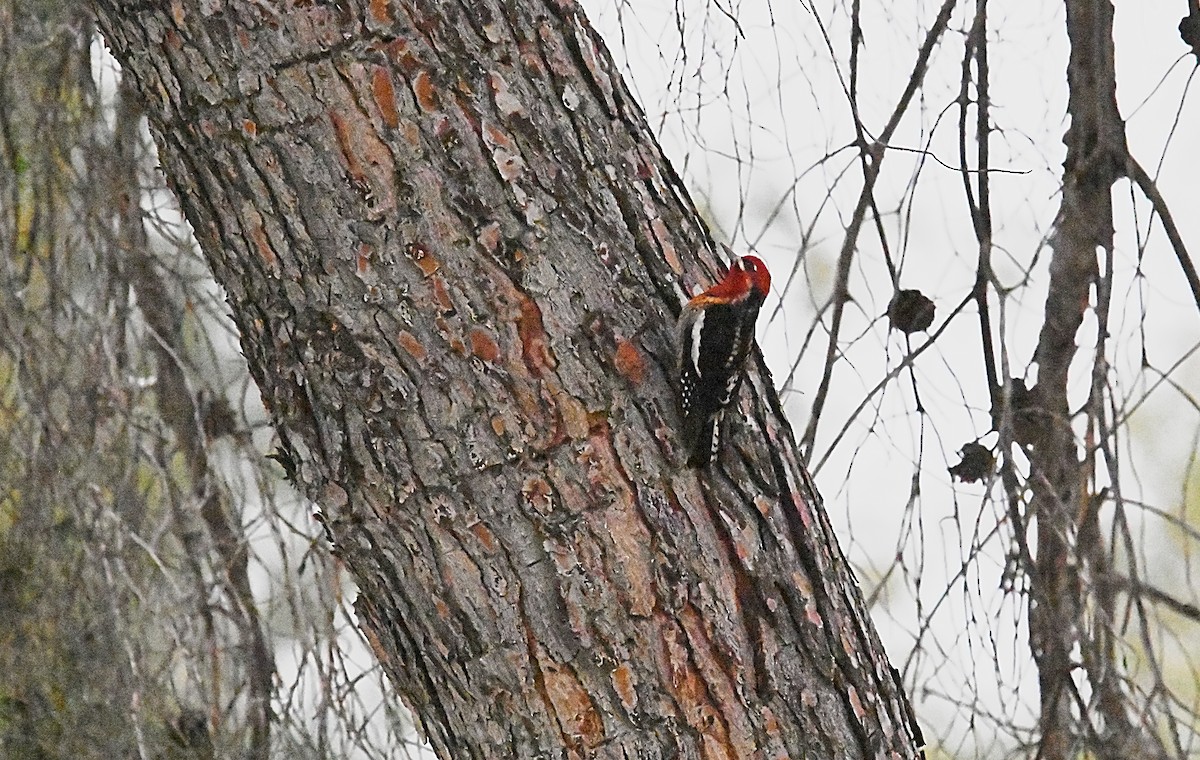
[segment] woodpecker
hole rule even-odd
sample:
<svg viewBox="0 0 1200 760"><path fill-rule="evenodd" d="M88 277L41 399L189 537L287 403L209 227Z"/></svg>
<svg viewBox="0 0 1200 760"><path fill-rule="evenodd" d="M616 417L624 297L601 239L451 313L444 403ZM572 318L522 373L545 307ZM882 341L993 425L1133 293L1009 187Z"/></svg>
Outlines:
<svg viewBox="0 0 1200 760"><path fill-rule="evenodd" d="M743 368L753 343L757 316L770 288L770 274L759 258L748 254L736 260L721 282L690 299L683 308L678 327L680 394L680 409L682 417L682 442L688 453L688 465L695 468L707 465L719 445L719 414L734 401L743 376Z"/></svg>

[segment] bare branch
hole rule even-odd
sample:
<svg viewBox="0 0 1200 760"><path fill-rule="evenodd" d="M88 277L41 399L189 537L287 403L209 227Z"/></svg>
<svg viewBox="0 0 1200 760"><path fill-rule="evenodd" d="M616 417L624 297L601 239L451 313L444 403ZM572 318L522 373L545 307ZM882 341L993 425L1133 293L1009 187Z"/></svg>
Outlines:
<svg viewBox="0 0 1200 760"><path fill-rule="evenodd" d="M1200 278L1171 212L1155 181L1150 177L1132 154L1126 152L1125 171L1152 204L1154 211L1159 217L1191 291L1198 310L1200 310Z"/></svg>

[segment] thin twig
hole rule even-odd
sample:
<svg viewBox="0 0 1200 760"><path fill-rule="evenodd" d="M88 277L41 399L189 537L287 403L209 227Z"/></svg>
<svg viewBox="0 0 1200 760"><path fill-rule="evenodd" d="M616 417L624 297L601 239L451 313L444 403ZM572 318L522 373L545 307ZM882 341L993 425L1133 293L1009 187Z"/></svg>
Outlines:
<svg viewBox="0 0 1200 760"><path fill-rule="evenodd" d="M890 140L923 81L933 51L948 26L956 0L945 0L924 40L906 88L877 141L871 145L862 144L859 149L870 156L870 161L865 161L864 184L853 215L847 228L838 260L836 282L834 288L834 306L823 375L811 410L809 422L800 442L801 451L806 463L811 458L820 417L827 398L832 378L833 367L838 357L838 342L845 305L849 298L848 284L852 261L866 213L871 204L874 189L885 152L883 146ZM855 116L856 129L862 130L862 121ZM852 98L851 107L857 115L857 107Z"/></svg>
<svg viewBox="0 0 1200 760"><path fill-rule="evenodd" d="M1200 607L1194 604L1180 600L1162 590L1140 581L1122 576L1115 575L1110 577L1117 580L1122 589L1132 595L1143 596L1152 602L1163 605L1178 614L1195 622L1200 622Z"/></svg>
<svg viewBox="0 0 1200 760"><path fill-rule="evenodd" d="M810 473L814 476L818 473L849 430L850 426L871 400L906 369L912 365L918 357L934 344L955 318L972 301L972 294L968 294L948 316L941 326L923 343L904 357L901 362L879 381L871 390L867 392L847 418L845 423L816 465L810 468Z"/></svg>
<svg viewBox="0 0 1200 760"><path fill-rule="evenodd" d="M1134 157L1126 151L1126 173L1139 188L1151 203L1154 210L1161 220L1165 231L1190 287L1198 309L1200 309L1200 278L1187 250L1181 234L1176 225L1172 214L1156 184Z"/></svg>

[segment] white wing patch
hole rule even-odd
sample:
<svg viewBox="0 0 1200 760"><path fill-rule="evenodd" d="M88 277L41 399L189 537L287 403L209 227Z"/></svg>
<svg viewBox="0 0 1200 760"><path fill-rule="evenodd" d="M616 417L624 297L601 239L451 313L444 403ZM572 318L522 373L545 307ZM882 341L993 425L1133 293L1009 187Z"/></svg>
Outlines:
<svg viewBox="0 0 1200 760"><path fill-rule="evenodd" d="M705 316L705 312L700 310L692 327L691 334L691 353L692 367L694 367L698 378L701 374L700 365L701 339Z"/></svg>

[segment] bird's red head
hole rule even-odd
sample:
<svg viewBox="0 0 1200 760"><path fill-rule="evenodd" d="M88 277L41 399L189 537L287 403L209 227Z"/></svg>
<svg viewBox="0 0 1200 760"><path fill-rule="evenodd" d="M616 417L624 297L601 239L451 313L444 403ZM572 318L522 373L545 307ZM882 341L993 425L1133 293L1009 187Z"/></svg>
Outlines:
<svg viewBox="0 0 1200 760"><path fill-rule="evenodd" d="M751 286L765 298L769 293L771 277L764 263L757 256L747 255L739 258L731 269L731 275L734 270L741 270L749 280Z"/></svg>
<svg viewBox="0 0 1200 760"><path fill-rule="evenodd" d="M770 286L770 275L762 261L755 256L747 255L737 259L720 282L692 299L694 305L701 306L705 304L739 302L751 294L752 290L757 291L760 297L764 298L768 295Z"/></svg>

